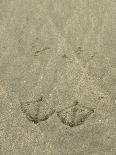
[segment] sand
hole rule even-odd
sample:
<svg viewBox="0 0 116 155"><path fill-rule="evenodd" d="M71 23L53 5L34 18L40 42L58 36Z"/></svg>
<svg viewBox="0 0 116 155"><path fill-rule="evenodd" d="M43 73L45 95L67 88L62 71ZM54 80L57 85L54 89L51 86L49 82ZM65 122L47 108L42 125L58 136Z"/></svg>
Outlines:
<svg viewBox="0 0 116 155"><path fill-rule="evenodd" d="M115 0L0 0L0 155L86 155L116 155L116 67L116 4Z"/></svg>

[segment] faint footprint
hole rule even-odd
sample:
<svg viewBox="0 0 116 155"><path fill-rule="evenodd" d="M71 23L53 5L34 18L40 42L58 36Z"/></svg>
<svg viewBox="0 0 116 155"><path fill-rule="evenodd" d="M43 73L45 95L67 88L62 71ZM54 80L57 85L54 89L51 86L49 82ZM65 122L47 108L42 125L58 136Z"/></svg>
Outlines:
<svg viewBox="0 0 116 155"><path fill-rule="evenodd" d="M88 107L83 106L79 105L77 101L75 101L73 105L62 110L57 112L57 115L59 119L60 119L62 123L71 127L77 126L83 124L88 117L94 112L94 110Z"/></svg>
<svg viewBox="0 0 116 155"><path fill-rule="evenodd" d="M38 50L35 52L35 56L37 56L39 55L37 54L50 49L50 47L46 47L40 50Z"/></svg>
<svg viewBox="0 0 116 155"><path fill-rule="evenodd" d="M96 56L97 52L94 52L90 50L85 50L81 47L78 47L77 50L73 51L75 52L76 56L81 62L84 67L86 67L88 63L92 60L94 60L92 59Z"/></svg>
<svg viewBox="0 0 116 155"><path fill-rule="evenodd" d="M24 102L21 102L21 107L22 111L26 116L29 121L31 121L36 124L42 121L43 121L47 120L51 115L52 117L52 113L53 115L55 111L53 108L50 108L45 98L46 97L41 96L39 99L35 100L28 101Z"/></svg>

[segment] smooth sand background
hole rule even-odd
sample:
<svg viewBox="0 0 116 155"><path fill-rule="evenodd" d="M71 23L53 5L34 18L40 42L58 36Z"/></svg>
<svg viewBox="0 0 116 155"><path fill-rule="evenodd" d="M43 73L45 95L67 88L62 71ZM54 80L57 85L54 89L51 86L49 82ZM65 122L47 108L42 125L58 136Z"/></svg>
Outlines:
<svg viewBox="0 0 116 155"><path fill-rule="evenodd" d="M74 155L116 155L116 68L116 0L0 0L0 155ZM38 125L28 121L27 119L20 109L20 102L38 98L43 93L49 103L48 105L57 109L61 109L72 104L75 99L77 99L81 105L85 105L94 108L95 110L94 114L89 117L85 123L74 128L71 128L62 124L55 114L46 121L43 122ZM35 52L47 47L49 49L34 56Z"/></svg>

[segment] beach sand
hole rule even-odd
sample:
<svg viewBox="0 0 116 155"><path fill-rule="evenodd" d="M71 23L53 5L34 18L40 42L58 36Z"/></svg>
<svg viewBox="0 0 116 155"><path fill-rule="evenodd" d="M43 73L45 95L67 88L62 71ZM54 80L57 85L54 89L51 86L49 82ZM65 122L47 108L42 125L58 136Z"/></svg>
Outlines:
<svg viewBox="0 0 116 155"><path fill-rule="evenodd" d="M75 155L116 155L116 4L115 0L40 0L0 0L0 155Z"/></svg>

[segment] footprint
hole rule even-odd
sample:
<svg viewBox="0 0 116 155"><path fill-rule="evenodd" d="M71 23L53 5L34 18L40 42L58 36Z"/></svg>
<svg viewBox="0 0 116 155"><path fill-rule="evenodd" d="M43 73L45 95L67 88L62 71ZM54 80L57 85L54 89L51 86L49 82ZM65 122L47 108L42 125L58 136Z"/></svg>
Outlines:
<svg viewBox="0 0 116 155"><path fill-rule="evenodd" d="M38 50L35 52L35 56L38 56L38 53L40 53L50 49L50 47L46 47L40 50Z"/></svg>
<svg viewBox="0 0 116 155"><path fill-rule="evenodd" d="M60 119L62 123L68 126L72 127L77 126L83 124L88 117L94 112L94 110L88 107L82 106L78 104L79 103L75 101L75 103L73 105L62 110L57 112L57 115L59 119Z"/></svg>
<svg viewBox="0 0 116 155"><path fill-rule="evenodd" d="M21 102L21 107L22 111L26 116L28 120L36 124L42 121L46 121L51 115L52 117L52 113L53 115L55 111L53 108L50 108L48 102L47 102L45 97L41 96L43 97L38 98L40 99L34 100L23 102Z"/></svg>

